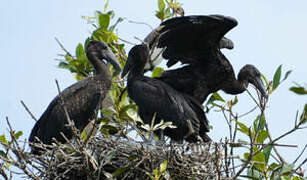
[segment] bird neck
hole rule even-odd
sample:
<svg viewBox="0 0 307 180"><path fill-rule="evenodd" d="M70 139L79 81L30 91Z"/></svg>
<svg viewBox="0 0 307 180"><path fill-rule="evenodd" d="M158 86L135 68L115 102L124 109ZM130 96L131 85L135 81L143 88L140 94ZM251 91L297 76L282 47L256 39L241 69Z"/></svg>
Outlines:
<svg viewBox="0 0 307 180"><path fill-rule="evenodd" d="M234 73L235 72L232 72L232 76L228 78L230 79L225 83L223 90L227 93L230 94L239 94L245 91L248 85L248 81L243 70L241 69L238 75L238 77L236 80Z"/></svg>
<svg viewBox="0 0 307 180"><path fill-rule="evenodd" d="M91 61L91 63L93 66L96 72L96 76L100 76L105 78L106 79L111 79L111 74L109 69L105 63L99 60L100 61Z"/></svg>
<svg viewBox="0 0 307 180"><path fill-rule="evenodd" d="M144 66L142 65L138 66L133 66L129 74L130 77L137 77L144 76Z"/></svg>
<svg viewBox="0 0 307 180"><path fill-rule="evenodd" d="M230 86L232 87L225 89L225 92L229 94L239 94L245 91L248 85L248 82L246 80L234 79L231 84Z"/></svg>

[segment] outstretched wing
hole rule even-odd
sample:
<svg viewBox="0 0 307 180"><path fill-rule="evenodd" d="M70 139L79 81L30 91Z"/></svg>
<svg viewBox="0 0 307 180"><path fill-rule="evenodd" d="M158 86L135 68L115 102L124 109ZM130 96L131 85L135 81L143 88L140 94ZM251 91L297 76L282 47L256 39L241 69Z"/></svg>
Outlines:
<svg viewBox="0 0 307 180"><path fill-rule="evenodd" d="M183 63L190 63L209 53L212 48L219 48L220 42L226 33L230 30L237 25L237 21L233 18L220 15L212 15L206 16L190 16L180 17L174 18L167 20L161 24L162 27L159 31L160 35L158 43L158 48L166 48L162 55L164 58L169 60L167 65L170 66L174 64L179 61Z"/></svg>

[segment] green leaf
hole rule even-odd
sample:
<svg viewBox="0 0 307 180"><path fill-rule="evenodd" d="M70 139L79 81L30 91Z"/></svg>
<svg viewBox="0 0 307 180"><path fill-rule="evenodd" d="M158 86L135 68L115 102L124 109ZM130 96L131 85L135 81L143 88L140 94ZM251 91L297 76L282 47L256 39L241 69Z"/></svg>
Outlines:
<svg viewBox="0 0 307 180"><path fill-rule="evenodd" d="M283 79L283 81L287 79L290 74L291 74L292 70L288 70L290 71L287 71Z"/></svg>
<svg viewBox="0 0 307 180"><path fill-rule="evenodd" d="M256 142L259 143L263 143L266 138L268 138L269 135L267 131L263 130L261 130L258 134L256 138Z"/></svg>
<svg viewBox="0 0 307 180"><path fill-rule="evenodd" d="M260 116L262 115L258 115L254 121L254 131L255 133L258 127L260 132L260 130L264 130L265 124L266 123L265 116L264 115ZM260 124L259 122L260 119ZM261 120L260 118L261 116Z"/></svg>
<svg viewBox="0 0 307 180"><path fill-rule="evenodd" d="M110 16L106 14L100 14L98 18L98 21L101 29L103 30L107 30L108 27L110 22Z"/></svg>
<svg viewBox="0 0 307 180"><path fill-rule="evenodd" d="M118 44L119 51L120 50L124 50L124 48L125 44Z"/></svg>
<svg viewBox="0 0 307 180"><path fill-rule="evenodd" d="M301 125L307 122L307 104L305 104L303 112L301 115L300 120L300 125Z"/></svg>
<svg viewBox="0 0 307 180"><path fill-rule="evenodd" d="M107 109L103 109L105 110L101 110L102 113L104 117L112 117L115 112L113 110Z"/></svg>
<svg viewBox="0 0 307 180"><path fill-rule="evenodd" d="M158 8L160 11L164 11L165 7L165 3L164 0L158 0Z"/></svg>
<svg viewBox="0 0 307 180"><path fill-rule="evenodd" d="M110 19L113 19L115 15L115 12L112 10L109 11L105 14L109 15Z"/></svg>
<svg viewBox="0 0 307 180"><path fill-rule="evenodd" d="M303 178L296 176L294 176L292 180L303 180Z"/></svg>
<svg viewBox="0 0 307 180"><path fill-rule="evenodd" d="M255 167L256 167L260 170L262 171L260 172L265 172L266 170L266 163L264 154L261 152L257 153L257 154L253 156L252 161L254 161L254 163Z"/></svg>
<svg viewBox="0 0 307 180"><path fill-rule="evenodd" d="M123 173L124 172L131 168L133 165L129 165L127 166L121 167L116 170L112 175L113 178L117 177Z"/></svg>
<svg viewBox="0 0 307 180"><path fill-rule="evenodd" d="M292 171L294 167L294 164L289 164L285 163L282 168L281 173L283 175L289 175Z"/></svg>
<svg viewBox="0 0 307 180"><path fill-rule="evenodd" d="M104 12L106 12L109 4L109 0L107 0L104 6Z"/></svg>
<svg viewBox="0 0 307 180"><path fill-rule="evenodd" d="M5 135L4 134L0 136L0 142L4 144L8 144L8 142Z"/></svg>
<svg viewBox="0 0 307 180"><path fill-rule="evenodd" d="M158 169L154 169L153 171L154 173L155 179L158 180L160 178L161 174Z"/></svg>
<svg viewBox="0 0 307 180"><path fill-rule="evenodd" d="M255 169L254 166L251 166L251 167L247 169L247 175L248 179L257 180L262 180L263 178L263 173Z"/></svg>
<svg viewBox="0 0 307 180"><path fill-rule="evenodd" d="M81 43L79 43L76 48L76 57L78 58L82 56L83 55L85 55L85 52L83 47Z"/></svg>
<svg viewBox="0 0 307 180"><path fill-rule="evenodd" d="M168 163L167 160L164 160L164 162L160 164L160 172L162 172L162 173L166 171Z"/></svg>
<svg viewBox="0 0 307 180"><path fill-rule="evenodd" d="M238 99L236 95L235 98L233 101L231 99L231 104L233 107L236 103L237 105Z"/></svg>
<svg viewBox="0 0 307 180"><path fill-rule="evenodd" d="M65 60L69 62L73 60L74 60L71 56L67 55L65 55Z"/></svg>
<svg viewBox="0 0 307 180"><path fill-rule="evenodd" d="M81 134L81 138L82 140L86 140L87 136L86 129L83 129L82 133Z"/></svg>
<svg viewBox="0 0 307 180"><path fill-rule="evenodd" d="M109 125L102 125L101 128L101 132L106 135L112 134L116 134L119 130L117 129L116 125L112 125L108 124Z"/></svg>
<svg viewBox="0 0 307 180"><path fill-rule="evenodd" d="M212 94L208 101L206 105L211 104L215 101L219 101L224 102L226 101L216 92Z"/></svg>
<svg viewBox="0 0 307 180"><path fill-rule="evenodd" d="M2 150L0 150L0 156L5 157L6 159L7 155L3 150Z"/></svg>
<svg viewBox="0 0 307 180"><path fill-rule="evenodd" d="M274 162L275 163L273 163L269 165L269 169L272 171L274 171L279 168L281 167L281 165Z"/></svg>
<svg viewBox="0 0 307 180"><path fill-rule="evenodd" d="M243 156L245 160L247 160L249 156L250 153L244 153Z"/></svg>
<svg viewBox="0 0 307 180"><path fill-rule="evenodd" d="M94 39L88 37L85 41L84 43L84 47L87 47L88 43L92 40Z"/></svg>
<svg viewBox="0 0 307 180"><path fill-rule="evenodd" d="M291 87L290 90L291 91L299 95L303 95L307 94L307 89L306 89L303 87Z"/></svg>
<svg viewBox="0 0 307 180"><path fill-rule="evenodd" d="M152 76L153 78L158 77L160 77L164 71L164 69L160 67L155 67L153 71L152 72Z"/></svg>
<svg viewBox="0 0 307 180"><path fill-rule="evenodd" d="M162 11L156 11L156 12L155 16L162 21L164 20L164 12Z"/></svg>
<svg viewBox="0 0 307 180"><path fill-rule="evenodd" d="M238 126L239 126L238 129L240 131L245 134L249 136L249 128L244 124L238 121L235 121Z"/></svg>
<svg viewBox="0 0 307 180"><path fill-rule="evenodd" d="M70 70L70 65L68 63L64 62L60 62L58 65L58 69L59 68Z"/></svg>
<svg viewBox="0 0 307 180"><path fill-rule="evenodd" d="M281 73L281 71L282 65L280 65L275 72L273 79L273 90L277 88L280 83Z"/></svg>
<svg viewBox="0 0 307 180"><path fill-rule="evenodd" d="M119 114L120 119L128 118L129 119L127 112L128 110L133 108L136 106L133 104L128 104L124 106L120 109Z"/></svg>
<svg viewBox="0 0 307 180"><path fill-rule="evenodd" d="M112 32L115 30L116 26L124 20L123 18L119 17L114 25L110 26L109 31ZM120 47L119 49L121 49ZM123 43L123 45L124 45L124 44Z"/></svg>
<svg viewBox="0 0 307 180"><path fill-rule="evenodd" d="M170 18L172 16L170 8L166 8L166 10L164 12L166 18Z"/></svg>
<svg viewBox="0 0 307 180"><path fill-rule="evenodd" d="M127 99L128 93L126 89L122 92L121 91L121 95L120 98L116 98L118 99L116 100L120 102L115 103L118 104L119 107L122 107L127 101Z"/></svg>
<svg viewBox="0 0 307 180"><path fill-rule="evenodd" d="M20 135L21 137L23 133L22 131L18 131L18 132L13 134L16 139L19 139Z"/></svg>
<svg viewBox="0 0 307 180"><path fill-rule="evenodd" d="M240 142L236 143L232 143L231 142L230 147L236 148L239 147L243 147L245 146L243 145L247 143L238 143Z"/></svg>
<svg viewBox="0 0 307 180"><path fill-rule="evenodd" d="M278 171L281 169L281 165L276 163L273 163L268 167L271 172L270 180L271 179L277 179L277 176L276 175L280 176L279 175Z"/></svg>
<svg viewBox="0 0 307 180"><path fill-rule="evenodd" d="M271 151L273 147L274 146L270 145L268 146L263 149L263 153L265 158L265 161L267 164L271 153Z"/></svg>
<svg viewBox="0 0 307 180"><path fill-rule="evenodd" d="M266 77L262 74L261 75L261 76L263 79L266 85L267 88L269 84Z"/></svg>
<svg viewBox="0 0 307 180"><path fill-rule="evenodd" d="M144 172L151 178L149 179L154 180L155 178L148 172Z"/></svg>

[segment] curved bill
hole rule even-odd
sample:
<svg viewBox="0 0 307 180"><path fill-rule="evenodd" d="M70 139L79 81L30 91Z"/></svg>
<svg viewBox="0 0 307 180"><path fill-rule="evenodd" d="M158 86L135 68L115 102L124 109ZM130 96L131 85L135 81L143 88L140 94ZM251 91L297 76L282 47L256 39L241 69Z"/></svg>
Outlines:
<svg viewBox="0 0 307 180"><path fill-rule="evenodd" d="M261 78L261 76L257 77L256 77L252 83L260 92L262 96L262 97L267 98L268 96L266 92L265 87Z"/></svg>
<svg viewBox="0 0 307 180"><path fill-rule="evenodd" d="M111 64L114 68L116 70L120 72L121 70L121 68L118 62L117 63L117 59L113 53L110 49L106 49L108 50L102 50L104 51L103 53L105 57L105 60Z"/></svg>
<svg viewBox="0 0 307 180"><path fill-rule="evenodd" d="M131 63L131 59L130 61L131 57L129 55L128 58L122 72L121 77L122 78L126 76L126 74L130 71Z"/></svg>

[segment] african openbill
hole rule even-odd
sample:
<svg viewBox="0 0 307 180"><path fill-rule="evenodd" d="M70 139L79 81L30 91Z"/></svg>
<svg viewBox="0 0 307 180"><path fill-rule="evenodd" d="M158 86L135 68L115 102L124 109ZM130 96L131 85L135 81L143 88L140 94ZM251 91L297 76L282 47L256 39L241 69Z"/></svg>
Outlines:
<svg viewBox="0 0 307 180"><path fill-rule="evenodd" d="M86 55L93 66L96 72L94 76L83 79L67 88L61 92L61 96L64 102L69 116L77 129L82 131L85 126L93 119L94 119L96 114L95 112L98 108L100 103L109 91L112 83L112 79L111 74L107 66L102 59L104 59L111 64L118 71L122 70L116 60L116 58L106 43L94 40L91 40L86 47ZM60 132L62 132L68 139L72 139L72 133L70 127L67 127L68 122L59 95L54 98L40 118L36 123L30 135L29 140L31 142L36 142L35 136L44 144L51 144L53 138L62 143L66 142ZM39 149L32 148L32 152L35 154L40 154Z"/></svg>
<svg viewBox="0 0 307 180"><path fill-rule="evenodd" d="M200 104L190 96L180 93L169 86L162 81L144 76L144 67L149 57L149 47L145 44L134 46L129 52L127 61L122 73L122 78L129 72L127 83L128 96L135 102L139 109L139 114L145 124L151 124L154 116L154 124L160 123L162 118L165 122L170 121L178 128L167 128L163 131L164 135L168 136L175 141L181 141L184 139L190 142L195 142L201 139L205 142L210 141L210 138L205 134L209 131L207 118ZM154 132L159 136L161 136L160 132Z"/></svg>
<svg viewBox="0 0 307 180"><path fill-rule="evenodd" d="M180 92L188 94L197 99L200 103L204 102L209 94L217 91L222 90L230 94L238 94L245 91L249 83L253 84L260 92L263 97L267 97L259 70L252 65L246 65L241 69L236 79L232 65L220 50L224 43L227 46L233 46L232 41L223 38L226 33L237 25L237 21L233 18L220 15L211 15L207 16L201 15L199 16L189 16L173 18L162 22L158 32L159 36L156 40L157 48L163 48L162 58L169 60L166 65L170 67L179 61L188 65L173 70L169 70L164 72L161 77L157 78Z"/></svg>

